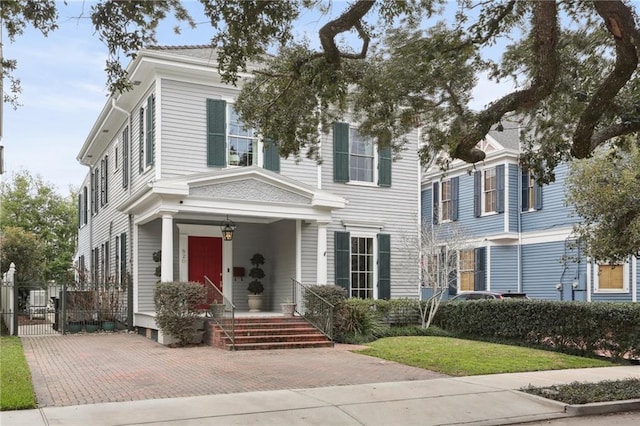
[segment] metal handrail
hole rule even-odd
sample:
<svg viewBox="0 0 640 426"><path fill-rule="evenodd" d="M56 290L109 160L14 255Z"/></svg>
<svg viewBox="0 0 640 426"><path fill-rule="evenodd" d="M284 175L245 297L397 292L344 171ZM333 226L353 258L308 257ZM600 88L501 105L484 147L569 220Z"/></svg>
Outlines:
<svg viewBox="0 0 640 426"><path fill-rule="evenodd" d="M315 292L308 286L301 283L291 277L293 288L294 299L297 299L296 312L303 317L322 332L329 340L333 341L333 319L334 305Z"/></svg>
<svg viewBox="0 0 640 426"><path fill-rule="evenodd" d="M211 316L215 322L219 325L224 334L231 340L232 350L235 350L235 313L236 307L231 300L225 297L223 293L219 290L211 280L205 275L204 278L205 284L208 284L214 291L215 299L216 301L221 300L225 308L223 317L226 318L227 306L231 315L231 322L224 321L212 315Z"/></svg>

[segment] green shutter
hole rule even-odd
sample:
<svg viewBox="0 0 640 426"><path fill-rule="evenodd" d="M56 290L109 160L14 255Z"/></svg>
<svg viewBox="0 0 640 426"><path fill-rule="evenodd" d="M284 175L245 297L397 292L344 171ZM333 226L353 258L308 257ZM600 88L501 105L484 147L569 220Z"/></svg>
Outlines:
<svg viewBox="0 0 640 426"><path fill-rule="evenodd" d="M349 182L349 125L346 123L338 123L334 123L333 132L333 145L334 159L333 169L335 182Z"/></svg>
<svg viewBox="0 0 640 426"><path fill-rule="evenodd" d="M213 166L226 167L226 101L214 99L207 99L207 166Z"/></svg>
<svg viewBox="0 0 640 426"><path fill-rule="evenodd" d="M127 282L126 277L127 279L127 233L121 233L120 240L120 282L121 288L126 289L125 285ZM118 249L116 246L116 250Z"/></svg>
<svg viewBox="0 0 640 426"><path fill-rule="evenodd" d="M378 234L378 298L387 300L391 298L390 289L391 276L390 271L391 263L390 240L390 234Z"/></svg>
<svg viewBox="0 0 640 426"><path fill-rule="evenodd" d="M335 241L335 285L342 287L346 290L348 297L350 296L350 232L342 232L336 231L334 235Z"/></svg>
<svg viewBox="0 0 640 426"><path fill-rule="evenodd" d="M147 102L146 115L146 129L145 164L148 166L154 164L154 145L155 131L154 127L155 119L155 98L153 95L148 98Z"/></svg>
<svg viewBox="0 0 640 426"><path fill-rule="evenodd" d="M263 151L264 155L264 159L263 166L265 169L279 173L280 171L280 161L279 148L277 143L273 139L269 138L265 138Z"/></svg>
<svg viewBox="0 0 640 426"><path fill-rule="evenodd" d="M379 150L378 167L378 185L384 187L391 187L392 160L391 147L387 147Z"/></svg>

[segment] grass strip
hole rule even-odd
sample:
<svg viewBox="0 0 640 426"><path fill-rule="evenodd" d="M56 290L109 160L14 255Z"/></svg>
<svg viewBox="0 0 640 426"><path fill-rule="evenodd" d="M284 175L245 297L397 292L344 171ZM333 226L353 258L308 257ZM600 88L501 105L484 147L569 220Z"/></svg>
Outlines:
<svg viewBox="0 0 640 426"><path fill-rule="evenodd" d="M29 409L36 407L36 402L35 395L31 380L31 374L25 358L21 341L18 337L10 337L4 336L0 338L0 411L10 410Z"/></svg>
<svg viewBox="0 0 640 426"><path fill-rule="evenodd" d="M610 366L613 363L603 360L574 356L555 352L516 346L436 336L414 336L410 337L394 337L384 338L368 344L368 348L355 352L368 355L453 376L465 376L519 372Z"/></svg>

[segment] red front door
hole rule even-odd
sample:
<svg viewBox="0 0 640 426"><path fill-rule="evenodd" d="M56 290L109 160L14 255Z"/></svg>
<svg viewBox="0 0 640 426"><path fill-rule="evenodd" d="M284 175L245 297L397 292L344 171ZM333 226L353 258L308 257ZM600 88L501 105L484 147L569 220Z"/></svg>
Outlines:
<svg viewBox="0 0 640 426"><path fill-rule="evenodd" d="M204 276L207 276L216 286L222 292L222 238L212 237L201 237L189 236L188 241L189 264L188 269L188 281L203 283L207 289L207 306L215 300L221 301L216 292L209 288L205 283Z"/></svg>

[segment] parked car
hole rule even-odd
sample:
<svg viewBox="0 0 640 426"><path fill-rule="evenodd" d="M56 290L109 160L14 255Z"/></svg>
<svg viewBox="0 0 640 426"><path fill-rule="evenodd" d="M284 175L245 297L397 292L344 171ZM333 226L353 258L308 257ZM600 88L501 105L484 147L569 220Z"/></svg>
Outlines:
<svg viewBox="0 0 640 426"><path fill-rule="evenodd" d="M513 298L524 299L529 299L525 293L502 292L484 291L465 291L467 292L462 292L451 298L450 301L464 301L473 300L502 299L509 299Z"/></svg>

